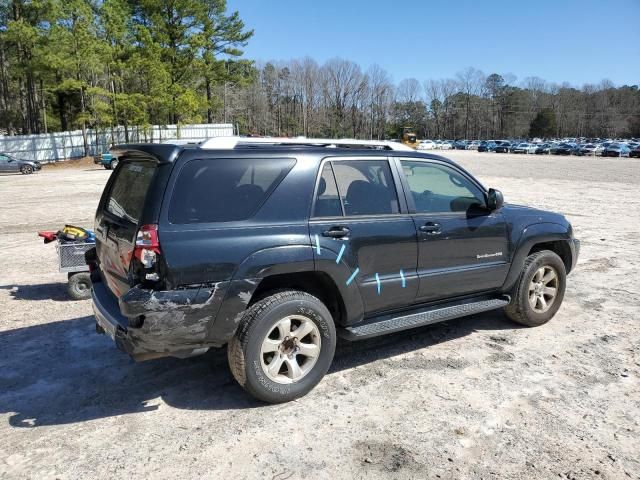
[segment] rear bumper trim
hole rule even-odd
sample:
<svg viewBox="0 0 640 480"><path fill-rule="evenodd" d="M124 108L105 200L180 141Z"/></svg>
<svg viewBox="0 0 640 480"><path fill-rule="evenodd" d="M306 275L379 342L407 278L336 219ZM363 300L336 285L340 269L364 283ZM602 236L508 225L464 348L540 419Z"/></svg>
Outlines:
<svg viewBox="0 0 640 480"><path fill-rule="evenodd" d="M120 314L117 301L113 295L108 291L101 281L92 285L92 305L97 325L108 335L113 339L119 349L128 354L133 355L133 350L132 346L127 340L127 318Z"/></svg>
<svg viewBox="0 0 640 480"><path fill-rule="evenodd" d="M110 291L104 282L98 281L93 283L92 294L93 305L98 331L102 330L112 338L119 349L131 356L134 360L139 361L166 356L183 356L187 352L223 344L208 336L225 290L219 286L183 291L155 292L134 287L129 292L119 299ZM130 319L139 319L139 323L130 323Z"/></svg>

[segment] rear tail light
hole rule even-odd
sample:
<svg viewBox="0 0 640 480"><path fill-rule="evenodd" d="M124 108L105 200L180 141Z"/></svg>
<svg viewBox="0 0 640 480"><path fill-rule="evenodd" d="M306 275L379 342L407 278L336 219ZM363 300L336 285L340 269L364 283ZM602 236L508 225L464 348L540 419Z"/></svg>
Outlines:
<svg viewBox="0 0 640 480"><path fill-rule="evenodd" d="M135 258L139 260L144 267L148 269L154 267L157 260L157 256L161 254L161 250L158 235L158 226L154 224L142 225L137 233L135 245L133 254Z"/></svg>

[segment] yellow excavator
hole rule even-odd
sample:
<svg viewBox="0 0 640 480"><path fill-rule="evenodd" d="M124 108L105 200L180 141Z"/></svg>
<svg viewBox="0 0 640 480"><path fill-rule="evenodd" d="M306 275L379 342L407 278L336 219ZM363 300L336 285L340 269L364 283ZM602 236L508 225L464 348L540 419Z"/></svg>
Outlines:
<svg viewBox="0 0 640 480"><path fill-rule="evenodd" d="M409 127L404 127L402 137L402 143L412 148L416 149L419 144L417 137L417 135L413 129Z"/></svg>

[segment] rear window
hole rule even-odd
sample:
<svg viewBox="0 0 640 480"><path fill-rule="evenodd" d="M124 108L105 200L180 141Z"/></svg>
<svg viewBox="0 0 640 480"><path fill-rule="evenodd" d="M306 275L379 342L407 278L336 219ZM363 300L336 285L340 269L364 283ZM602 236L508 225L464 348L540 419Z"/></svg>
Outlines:
<svg viewBox="0 0 640 480"><path fill-rule="evenodd" d="M185 224L238 221L247 219L254 215L295 164L294 159L211 159L188 161L181 170L176 181L168 212L169 220L172 224Z"/></svg>
<svg viewBox="0 0 640 480"><path fill-rule="evenodd" d="M155 170L155 164L148 162L137 162L127 162L118 170L114 172L115 178L105 205L108 212L118 217L129 221L135 224L139 223L147 192Z"/></svg>

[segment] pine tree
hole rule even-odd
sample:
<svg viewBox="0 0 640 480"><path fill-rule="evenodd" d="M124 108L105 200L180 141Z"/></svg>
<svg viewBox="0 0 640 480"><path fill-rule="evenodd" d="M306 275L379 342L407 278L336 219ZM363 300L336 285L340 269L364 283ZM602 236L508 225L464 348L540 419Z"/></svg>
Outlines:
<svg viewBox="0 0 640 480"><path fill-rule="evenodd" d="M529 137L534 138L534 137L547 138L555 136L557 128L556 116L553 110L547 108L539 111L531 123L529 133Z"/></svg>

